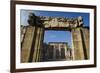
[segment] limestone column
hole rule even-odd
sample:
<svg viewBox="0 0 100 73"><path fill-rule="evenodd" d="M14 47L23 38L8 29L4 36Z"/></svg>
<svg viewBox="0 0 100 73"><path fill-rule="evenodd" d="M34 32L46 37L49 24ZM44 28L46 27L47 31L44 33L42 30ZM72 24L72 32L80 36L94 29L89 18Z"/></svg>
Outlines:
<svg viewBox="0 0 100 73"><path fill-rule="evenodd" d="M56 49L54 44L53 53L53 60L56 60Z"/></svg>
<svg viewBox="0 0 100 73"><path fill-rule="evenodd" d="M21 45L21 62L28 62L29 57L32 44L33 39L34 37L35 27L31 26L27 26L26 29L26 31L24 35L24 38Z"/></svg>
<svg viewBox="0 0 100 73"><path fill-rule="evenodd" d="M20 38L21 36L20 40L22 45L23 41L23 40L25 36L26 32L26 27L25 26L21 26L21 30L20 28L21 32L20 31L21 35Z"/></svg>
<svg viewBox="0 0 100 73"><path fill-rule="evenodd" d="M61 59L61 44L59 44L59 59Z"/></svg>
<svg viewBox="0 0 100 73"><path fill-rule="evenodd" d="M40 55L41 57L40 53L42 53L40 51L42 47L41 46L43 34L43 28L39 27L37 27L37 31L36 35L35 44L33 56L33 60L31 61L35 62L39 62L40 60Z"/></svg>
<svg viewBox="0 0 100 73"><path fill-rule="evenodd" d="M74 28L76 29L72 29L72 49L74 50L73 57L74 60L84 60L84 53L83 49L82 38L80 28Z"/></svg>
<svg viewBox="0 0 100 73"><path fill-rule="evenodd" d="M85 59L89 59L90 57L89 53L90 54L89 52L91 50L89 49L90 47L89 48L90 44L89 40L90 42L89 38L90 40L89 36L90 38L89 33L89 28L87 28L83 27L82 29L81 27L81 32L83 36L83 41L84 45L83 43L84 47L84 53Z"/></svg>
<svg viewBox="0 0 100 73"><path fill-rule="evenodd" d="M66 44L64 44L65 54L65 58L67 61L67 51L68 45Z"/></svg>
<svg viewBox="0 0 100 73"><path fill-rule="evenodd" d="M42 46L43 40L42 42L43 36L44 29L42 28L40 28L40 33L39 37L40 35L38 45L37 57L37 60L35 61L40 62L41 54L41 50L43 47Z"/></svg>

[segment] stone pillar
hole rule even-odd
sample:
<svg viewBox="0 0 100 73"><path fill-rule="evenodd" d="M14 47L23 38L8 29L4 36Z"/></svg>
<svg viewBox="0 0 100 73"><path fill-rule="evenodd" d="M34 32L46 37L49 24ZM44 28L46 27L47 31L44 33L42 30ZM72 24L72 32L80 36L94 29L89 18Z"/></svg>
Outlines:
<svg viewBox="0 0 100 73"><path fill-rule="evenodd" d="M59 44L59 59L61 59L61 44Z"/></svg>
<svg viewBox="0 0 100 73"><path fill-rule="evenodd" d="M56 49L54 44L53 55L53 60L56 60Z"/></svg>
<svg viewBox="0 0 100 73"><path fill-rule="evenodd" d="M74 49L73 58L75 60L84 60L84 55L83 46L81 33L80 28L74 28L76 29L72 29L72 49Z"/></svg>
<svg viewBox="0 0 100 73"><path fill-rule="evenodd" d="M39 41L38 52L37 61L40 62L41 54L42 53L41 49L44 47L42 45L44 36L43 32L44 34L44 30L41 26L40 31L40 36Z"/></svg>
<svg viewBox="0 0 100 73"><path fill-rule="evenodd" d="M89 38L90 40L89 36L90 38L89 32L89 28L84 28L86 27L82 28L81 27L81 32L83 36L83 40L84 50L83 48L84 52L85 59L89 59L90 57L89 53L90 55L89 51L91 50L89 50L90 46L89 48L90 44L89 40L90 42Z"/></svg>
<svg viewBox="0 0 100 73"><path fill-rule="evenodd" d="M33 60L31 61L35 62L39 62L40 60L40 55L41 57L40 53L42 53L40 51L42 47L41 42L42 44L43 31L44 33L43 28L39 27L37 27L37 30L35 42L34 44L35 44L33 56Z"/></svg>
<svg viewBox="0 0 100 73"><path fill-rule="evenodd" d="M31 26L27 26L26 29L26 31L24 35L23 41L20 42L22 42L21 45L21 62L28 62L29 57L32 44L32 42L34 37L35 27ZM22 34L22 33L21 32L21 34Z"/></svg>
<svg viewBox="0 0 100 73"><path fill-rule="evenodd" d="M65 44L65 59L68 60L68 54L67 56L68 52L67 50L68 48L68 44Z"/></svg>
<svg viewBox="0 0 100 73"><path fill-rule="evenodd" d="M21 26L21 30L20 28L21 32L20 31L21 35L20 38L21 36L20 40L22 45L23 41L23 40L25 36L26 32L26 27L25 26Z"/></svg>

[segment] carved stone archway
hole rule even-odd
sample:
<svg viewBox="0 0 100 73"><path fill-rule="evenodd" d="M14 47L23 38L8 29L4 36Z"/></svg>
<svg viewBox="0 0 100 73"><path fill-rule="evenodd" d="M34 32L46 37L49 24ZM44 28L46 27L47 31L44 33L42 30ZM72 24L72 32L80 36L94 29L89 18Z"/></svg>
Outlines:
<svg viewBox="0 0 100 73"><path fill-rule="evenodd" d="M29 26L21 26L21 62L40 62L41 57L41 53L43 52L41 52L43 45L42 46L43 41L44 31L47 30L63 30L70 31L72 34L72 46L73 52L72 50L73 60L80 60L89 59L89 28L84 26L83 19L80 15L78 18L65 18L49 17L39 16L35 16L32 12L29 16L29 21L28 19Z"/></svg>

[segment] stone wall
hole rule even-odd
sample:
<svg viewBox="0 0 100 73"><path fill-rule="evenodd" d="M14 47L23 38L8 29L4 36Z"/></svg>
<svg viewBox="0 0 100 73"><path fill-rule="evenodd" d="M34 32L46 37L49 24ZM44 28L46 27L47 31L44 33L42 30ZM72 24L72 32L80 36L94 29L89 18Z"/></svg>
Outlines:
<svg viewBox="0 0 100 73"><path fill-rule="evenodd" d="M47 44L45 43L43 44L42 55L41 61L63 61L72 60L72 49L69 47L67 42L50 42Z"/></svg>

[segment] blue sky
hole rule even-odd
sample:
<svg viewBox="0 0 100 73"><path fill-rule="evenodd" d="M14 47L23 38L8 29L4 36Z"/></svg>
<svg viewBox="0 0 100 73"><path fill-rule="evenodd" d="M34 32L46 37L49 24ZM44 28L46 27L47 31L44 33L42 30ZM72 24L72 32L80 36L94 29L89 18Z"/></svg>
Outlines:
<svg viewBox="0 0 100 73"><path fill-rule="evenodd" d="M73 18L77 18L78 16L82 16L83 18L84 26L88 26L89 27L90 22L89 21L90 17L89 19L89 13L84 13L80 12L82 13L76 12L62 12L58 11L60 12L56 11L46 11L32 10L21 10L21 25L28 25L28 23L27 22L29 13L33 13L37 16L44 16L59 17L64 17ZM68 42L68 43L71 47L71 32L67 31L55 31L51 30L53 31L45 31L44 38L44 42L48 42L46 43L51 42Z"/></svg>
<svg viewBox="0 0 100 73"><path fill-rule="evenodd" d="M45 43L52 42L68 42L69 46L71 46L71 32L69 31L60 31L48 30L50 31L45 31L44 37L44 41Z"/></svg>

